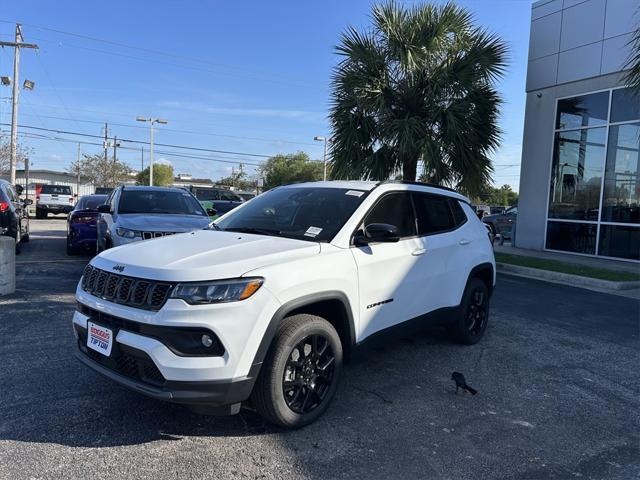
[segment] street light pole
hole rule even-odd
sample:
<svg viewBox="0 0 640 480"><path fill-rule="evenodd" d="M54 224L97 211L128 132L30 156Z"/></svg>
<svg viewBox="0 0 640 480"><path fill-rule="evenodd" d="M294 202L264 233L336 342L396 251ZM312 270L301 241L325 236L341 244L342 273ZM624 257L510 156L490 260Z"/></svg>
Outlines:
<svg viewBox="0 0 640 480"><path fill-rule="evenodd" d="M138 116L135 121L146 122L150 122L150 180L149 185L153 187L153 176L154 154L154 124L156 123L165 125L169 122L165 119L153 118L149 118Z"/></svg>
<svg viewBox="0 0 640 480"><path fill-rule="evenodd" d="M320 141L324 142L323 155L323 181L326 181L327 173L327 165L326 161L327 149L327 143L328 139L324 136L315 136L314 139L316 141Z"/></svg>

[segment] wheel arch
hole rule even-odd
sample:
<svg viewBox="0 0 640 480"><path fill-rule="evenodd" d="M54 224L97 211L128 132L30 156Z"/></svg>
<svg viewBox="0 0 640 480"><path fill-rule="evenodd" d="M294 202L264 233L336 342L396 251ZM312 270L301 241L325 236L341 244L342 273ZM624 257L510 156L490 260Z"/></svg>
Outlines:
<svg viewBox="0 0 640 480"><path fill-rule="evenodd" d="M477 278L484 282L486 285L490 295L493 293L494 285L494 268L492 264L487 262L475 266L469 273L467 283L471 278Z"/></svg>
<svg viewBox="0 0 640 480"><path fill-rule="evenodd" d="M251 376L257 377L261 366L268 353L280 325L284 319L293 315L304 313L320 316L333 325L341 340L345 358L348 358L352 348L355 344L355 325L352 310L347 295L340 291L328 291L307 295L290 301L280 306L271 319L255 355L252 367Z"/></svg>

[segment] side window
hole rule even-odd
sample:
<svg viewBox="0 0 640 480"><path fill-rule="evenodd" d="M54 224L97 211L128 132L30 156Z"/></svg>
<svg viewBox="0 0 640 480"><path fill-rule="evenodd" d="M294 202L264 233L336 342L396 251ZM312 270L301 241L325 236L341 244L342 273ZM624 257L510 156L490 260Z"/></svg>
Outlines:
<svg viewBox="0 0 640 480"><path fill-rule="evenodd" d="M6 186L6 190L9 201L13 202L17 202L18 200L17 196L12 186L8 185Z"/></svg>
<svg viewBox="0 0 640 480"><path fill-rule="evenodd" d="M120 196L120 189L115 189L112 193L109 199L108 200L108 204L110 205L111 209L112 212L117 213L117 203Z"/></svg>
<svg viewBox="0 0 640 480"><path fill-rule="evenodd" d="M467 220L466 214L465 214L463 209L458 200L451 198L449 200L454 220L456 227L458 227L466 222Z"/></svg>
<svg viewBox="0 0 640 480"><path fill-rule="evenodd" d="M517 207L511 207L504 213L507 214L517 215Z"/></svg>
<svg viewBox="0 0 640 480"><path fill-rule="evenodd" d="M366 216L364 222L365 227L370 224L375 223L382 223L394 225L398 228L400 237L408 237L416 235L416 227L414 214L410 196L408 193L392 193L384 196Z"/></svg>
<svg viewBox="0 0 640 480"><path fill-rule="evenodd" d="M456 226L448 197L444 196L414 192L413 196L416 208L418 223L418 231L420 235L431 235L453 230Z"/></svg>

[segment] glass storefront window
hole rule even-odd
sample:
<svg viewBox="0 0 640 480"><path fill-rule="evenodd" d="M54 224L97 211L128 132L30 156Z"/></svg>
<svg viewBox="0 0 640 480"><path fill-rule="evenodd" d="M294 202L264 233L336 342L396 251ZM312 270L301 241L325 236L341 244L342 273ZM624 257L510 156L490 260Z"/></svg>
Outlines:
<svg viewBox="0 0 640 480"><path fill-rule="evenodd" d="M585 129L561 132L556 133L550 190L549 218L556 218L597 221L600 196L602 174L605 152L605 143L606 127Z"/></svg>
<svg viewBox="0 0 640 480"><path fill-rule="evenodd" d="M610 123L640 120L640 102L636 93L635 95L630 88L623 88L612 91L612 97L611 116Z"/></svg>
<svg viewBox="0 0 640 480"><path fill-rule="evenodd" d="M640 122L631 124L612 125L609 130L604 190L602 221L608 222L631 223L640 223L639 205L640 195Z"/></svg>
<svg viewBox="0 0 640 480"><path fill-rule="evenodd" d="M548 249L587 254L595 254L596 236L597 228L597 224L589 224L549 221L547 224L547 231L546 248Z"/></svg>
<svg viewBox="0 0 640 480"><path fill-rule="evenodd" d="M580 96L559 100L558 103L556 123L556 129L569 129L602 125L607 123L609 98L609 91L593 94Z"/></svg>
<svg viewBox="0 0 640 480"><path fill-rule="evenodd" d="M599 255L629 259L640 260L640 227L609 225L601 225L599 247Z"/></svg>

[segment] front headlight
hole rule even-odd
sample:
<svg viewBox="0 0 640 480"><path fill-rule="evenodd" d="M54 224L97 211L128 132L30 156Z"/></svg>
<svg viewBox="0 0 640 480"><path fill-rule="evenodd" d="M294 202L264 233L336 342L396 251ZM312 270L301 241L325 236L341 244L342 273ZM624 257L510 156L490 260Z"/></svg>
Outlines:
<svg viewBox="0 0 640 480"><path fill-rule="evenodd" d="M117 228L116 231L117 235L123 237L123 238L132 239L137 237L141 237L140 232L123 228Z"/></svg>
<svg viewBox="0 0 640 480"><path fill-rule="evenodd" d="M254 278L244 278L197 283L191 283L179 284L174 288L170 298L179 298L193 305L232 302L247 299L257 291L263 283L263 278L252 277Z"/></svg>

